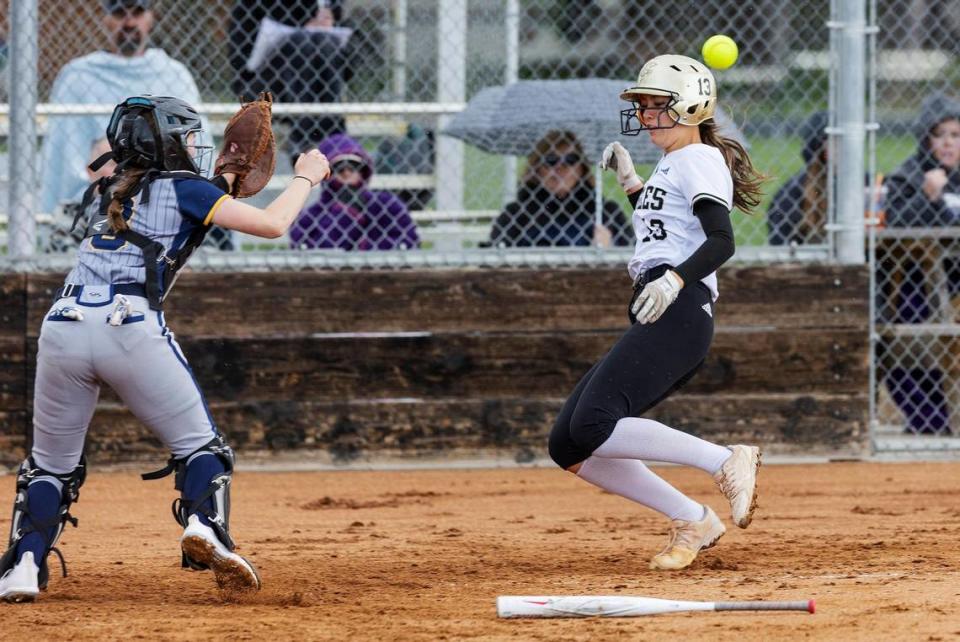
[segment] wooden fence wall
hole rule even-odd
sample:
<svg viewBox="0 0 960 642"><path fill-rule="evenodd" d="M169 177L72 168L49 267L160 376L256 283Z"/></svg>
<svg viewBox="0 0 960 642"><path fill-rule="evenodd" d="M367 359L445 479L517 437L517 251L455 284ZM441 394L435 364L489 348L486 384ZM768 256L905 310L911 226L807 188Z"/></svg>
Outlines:
<svg viewBox="0 0 960 642"><path fill-rule="evenodd" d="M261 454L296 452L343 462L381 456L402 457L508 455L522 461L543 455L552 419L576 381L625 329L629 283L622 269L480 270L234 274L188 273L179 280L165 313L204 391L215 419L238 451ZM867 272L863 267L776 265L726 268L722 273L716 337L705 367L686 388L650 413L671 425L723 443L756 442L773 451L797 453L860 452L867 445ZM62 283L63 275L35 274L0 276L0 464L14 466L28 448L37 335L54 289ZM91 461L162 460L165 451L106 388L87 439Z"/></svg>

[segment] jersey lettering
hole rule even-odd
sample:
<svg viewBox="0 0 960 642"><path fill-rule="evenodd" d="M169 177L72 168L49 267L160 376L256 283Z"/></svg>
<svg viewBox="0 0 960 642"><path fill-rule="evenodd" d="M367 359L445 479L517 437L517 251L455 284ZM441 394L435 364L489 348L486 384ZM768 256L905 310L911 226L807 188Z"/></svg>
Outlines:
<svg viewBox="0 0 960 642"><path fill-rule="evenodd" d="M658 211L663 209L664 201L664 197L667 193L664 189L657 187L648 185L644 190L640 200L639 207L646 210Z"/></svg>

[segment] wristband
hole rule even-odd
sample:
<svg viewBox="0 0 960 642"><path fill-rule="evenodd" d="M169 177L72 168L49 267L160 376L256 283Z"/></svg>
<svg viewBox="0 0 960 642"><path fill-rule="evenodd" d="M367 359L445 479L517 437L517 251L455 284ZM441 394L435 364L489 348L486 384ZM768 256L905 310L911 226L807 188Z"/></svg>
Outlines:
<svg viewBox="0 0 960 642"><path fill-rule="evenodd" d="M312 181L307 177L303 175L297 175L293 176L294 179L299 178L306 180L310 184L311 188L315 187L315 183Z"/></svg>

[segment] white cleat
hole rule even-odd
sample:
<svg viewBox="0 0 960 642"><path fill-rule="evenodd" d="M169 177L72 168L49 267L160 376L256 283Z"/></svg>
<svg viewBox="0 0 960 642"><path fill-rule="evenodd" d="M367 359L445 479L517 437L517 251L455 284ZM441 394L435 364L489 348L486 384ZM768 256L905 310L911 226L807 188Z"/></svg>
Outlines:
<svg viewBox="0 0 960 642"><path fill-rule="evenodd" d="M25 552L21 558L20 562L6 572L0 580L0 599L10 602L31 602L38 596L40 591L38 583L39 569L32 552Z"/></svg>
<svg viewBox="0 0 960 642"><path fill-rule="evenodd" d="M751 446L740 445L728 446L733 454L727 459L721 469L713 476L720 490L730 503L732 520L739 528L747 528L751 522L757 503L758 488L757 483L758 470L761 463L761 456L759 448Z"/></svg>
<svg viewBox="0 0 960 642"><path fill-rule="evenodd" d="M725 527L713 510L705 506L705 517L699 521L672 520L670 539L666 547L659 553L651 559L650 568L662 570L678 570L689 566L696 558L700 551L713 547L725 531Z"/></svg>
<svg viewBox="0 0 960 642"><path fill-rule="evenodd" d="M252 564L241 556L228 550L216 535L212 528L202 523L196 515L191 515L180 541L182 551L192 560L209 567L214 572L218 586L222 589L233 591L256 591L260 589L261 583L258 573Z"/></svg>

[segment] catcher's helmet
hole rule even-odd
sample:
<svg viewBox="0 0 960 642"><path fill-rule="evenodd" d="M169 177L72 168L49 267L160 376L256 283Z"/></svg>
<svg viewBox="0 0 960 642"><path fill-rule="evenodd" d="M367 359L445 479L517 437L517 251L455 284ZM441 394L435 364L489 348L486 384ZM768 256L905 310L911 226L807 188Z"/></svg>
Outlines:
<svg viewBox="0 0 960 642"><path fill-rule="evenodd" d="M633 102L633 108L621 110L621 132L628 135L636 135L644 129L660 129L671 128L677 125L696 126L714 116L717 100L717 89L713 75L705 65L689 57L677 55L660 55L646 62L639 73L636 86L626 89L620 95L620 99ZM643 94L670 97L670 101L662 109L668 113L674 123L668 127L646 127L637 117L638 97ZM637 126L633 126L632 120L637 120Z"/></svg>
<svg viewBox="0 0 960 642"><path fill-rule="evenodd" d="M121 168L132 167L170 171L185 170L204 174L201 158L206 155L199 152L213 148L201 144L202 122L195 109L179 98L144 95L128 98L115 108L106 132L114 158ZM187 140L190 133L194 136Z"/></svg>

